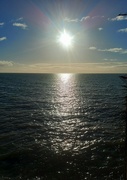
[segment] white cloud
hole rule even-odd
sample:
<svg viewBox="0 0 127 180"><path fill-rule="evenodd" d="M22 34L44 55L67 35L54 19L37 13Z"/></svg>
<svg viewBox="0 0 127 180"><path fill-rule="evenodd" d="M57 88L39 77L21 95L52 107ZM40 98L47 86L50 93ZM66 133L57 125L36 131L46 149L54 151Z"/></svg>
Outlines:
<svg viewBox="0 0 127 180"><path fill-rule="evenodd" d="M108 49L98 49L98 51L109 52L113 52L117 53L118 52L122 52L124 50L121 48L112 48Z"/></svg>
<svg viewBox="0 0 127 180"><path fill-rule="evenodd" d="M23 29L27 29L28 26L24 23L13 23L13 26L19 27Z"/></svg>
<svg viewBox="0 0 127 180"><path fill-rule="evenodd" d="M86 16L82 17L80 19L78 18L72 19L67 17L63 20L66 22L71 23L82 23L86 21L90 21L92 24L96 19L98 21L103 18L105 17L103 16ZM100 31L104 29L102 27L101 26L99 29Z"/></svg>
<svg viewBox="0 0 127 180"><path fill-rule="evenodd" d="M3 26L4 24L4 22L2 22L1 21L0 26Z"/></svg>
<svg viewBox="0 0 127 180"><path fill-rule="evenodd" d="M17 21L22 21L23 19L23 17L21 17L16 20Z"/></svg>
<svg viewBox="0 0 127 180"><path fill-rule="evenodd" d="M23 21L23 17L20 17L16 19L13 19L9 22L14 22L12 23L16 22Z"/></svg>
<svg viewBox="0 0 127 180"><path fill-rule="evenodd" d="M121 16L123 15L119 16L117 16L114 18L108 20L115 21L127 20L127 16Z"/></svg>
<svg viewBox="0 0 127 180"><path fill-rule="evenodd" d="M102 31L104 29L100 27L100 28L97 29L100 31Z"/></svg>
<svg viewBox="0 0 127 180"><path fill-rule="evenodd" d="M96 50L98 48L94 47L89 47L90 50Z"/></svg>
<svg viewBox="0 0 127 180"><path fill-rule="evenodd" d="M69 22L78 22L80 20L76 19L65 18L64 21Z"/></svg>
<svg viewBox="0 0 127 180"><path fill-rule="evenodd" d="M123 32L127 33L127 28L123 28L125 29L119 29L118 32Z"/></svg>
<svg viewBox="0 0 127 180"><path fill-rule="evenodd" d="M120 48L116 48L102 49L98 49L95 47L89 47L90 50L96 50L102 52L110 52L114 53L127 54L127 49Z"/></svg>
<svg viewBox="0 0 127 180"><path fill-rule="evenodd" d="M76 18L76 19L65 18L64 21L69 22L80 22L85 21L91 18L90 16L84 16L86 17L82 17L81 19Z"/></svg>
<svg viewBox="0 0 127 180"><path fill-rule="evenodd" d="M86 17L82 17L80 21L81 21L81 22L86 20L91 18L89 17L91 16L84 16Z"/></svg>
<svg viewBox="0 0 127 180"><path fill-rule="evenodd" d="M3 67L8 66L6 67L10 66L8 67L13 66L13 63L10 61L0 61L0 67Z"/></svg>
<svg viewBox="0 0 127 180"><path fill-rule="evenodd" d="M2 37L1 36L0 41L3 41L7 39L6 37Z"/></svg>
<svg viewBox="0 0 127 180"><path fill-rule="evenodd" d="M114 62L118 60L116 59L109 59L105 58L104 61L109 61Z"/></svg>
<svg viewBox="0 0 127 180"><path fill-rule="evenodd" d="M93 16L92 19L99 18L104 18L104 16Z"/></svg>

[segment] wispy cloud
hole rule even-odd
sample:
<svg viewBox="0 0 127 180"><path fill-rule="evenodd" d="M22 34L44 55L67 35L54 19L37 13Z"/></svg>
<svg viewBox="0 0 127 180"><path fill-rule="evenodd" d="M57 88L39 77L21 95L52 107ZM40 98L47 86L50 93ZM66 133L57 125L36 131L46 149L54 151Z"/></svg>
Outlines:
<svg viewBox="0 0 127 180"><path fill-rule="evenodd" d="M114 17L116 18L112 18L110 19L109 17L109 20L114 21L118 21L127 20L127 16L121 16L123 15L119 16Z"/></svg>
<svg viewBox="0 0 127 180"><path fill-rule="evenodd" d="M97 48L93 46L88 48L91 50L96 50Z"/></svg>
<svg viewBox="0 0 127 180"><path fill-rule="evenodd" d="M92 19L99 18L104 18L104 16L93 16Z"/></svg>
<svg viewBox="0 0 127 180"><path fill-rule="evenodd" d="M1 36L0 41L3 41L7 39L6 37L2 37Z"/></svg>
<svg viewBox="0 0 127 180"><path fill-rule="evenodd" d="M90 16L84 16L86 17L82 17L80 20L82 23L82 21L86 21L86 20L90 19Z"/></svg>
<svg viewBox="0 0 127 180"><path fill-rule="evenodd" d="M15 26L25 30L26 29L29 27L24 23L13 23L13 26Z"/></svg>
<svg viewBox="0 0 127 180"><path fill-rule="evenodd" d="M116 59L111 59L105 58L104 61L115 62L118 60Z"/></svg>
<svg viewBox="0 0 127 180"><path fill-rule="evenodd" d="M98 49L98 51L108 52L112 52L117 53L118 51L118 53L123 51L123 49L121 48L110 48L108 49Z"/></svg>
<svg viewBox="0 0 127 180"><path fill-rule="evenodd" d="M104 29L101 27L97 29L100 31L102 31Z"/></svg>
<svg viewBox="0 0 127 180"><path fill-rule="evenodd" d="M72 22L77 22L75 23L80 22L81 22L86 20L90 18L90 16L84 16L86 17L82 17L81 19L76 18L76 19L65 18L64 21L69 22L67 23Z"/></svg>
<svg viewBox="0 0 127 180"><path fill-rule="evenodd" d="M64 21L69 22L80 22L78 21L80 20L76 19L65 18Z"/></svg>
<svg viewBox="0 0 127 180"><path fill-rule="evenodd" d="M77 23L78 22L83 22L89 20L94 20L96 18L104 18L104 16L95 16L91 17L89 16L85 16L80 19L78 18L73 19L67 18L66 18L63 20L69 23L70 21L70 23L73 22Z"/></svg>
<svg viewBox="0 0 127 180"><path fill-rule="evenodd" d="M21 21L19 22L23 21L23 17L20 17L16 19L13 19L9 22L18 22Z"/></svg>
<svg viewBox="0 0 127 180"><path fill-rule="evenodd" d="M123 32L127 33L127 28L123 28L125 29L119 29L118 32Z"/></svg>
<svg viewBox="0 0 127 180"><path fill-rule="evenodd" d="M0 26L3 26L4 24L4 22L2 22L1 21Z"/></svg>
<svg viewBox="0 0 127 180"><path fill-rule="evenodd" d="M10 66L8 67L13 66L13 63L10 61L0 61L0 67L3 67L8 66L6 67Z"/></svg>
<svg viewBox="0 0 127 180"><path fill-rule="evenodd" d="M21 18L16 19L16 21L22 21L23 19L23 17L19 17Z"/></svg>
<svg viewBox="0 0 127 180"><path fill-rule="evenodd" d="M127 54L127 49L119 48L115 48L103 49L99 49L95 47L89 47L90 50L96 50L102 52L110 52L114 53Z"/></svg>

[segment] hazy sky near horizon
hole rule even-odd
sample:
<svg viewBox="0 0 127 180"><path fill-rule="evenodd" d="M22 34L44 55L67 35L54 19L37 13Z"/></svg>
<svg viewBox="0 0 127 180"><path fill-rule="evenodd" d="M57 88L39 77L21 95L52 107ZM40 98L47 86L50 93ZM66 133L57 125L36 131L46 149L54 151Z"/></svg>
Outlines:
<svg viewBox="0 0 127 180"><path fill-rule="evenodd" d="M1 0L0 3L0 72L36 72L43 73L48 72L59 73L63 72L84 73L127 73L127 16L117 16L121 13L127 13L127 0L93 0L49 0L23 0L19 1L15 0ZM70 49L65 49L58 41L58 36L64 29L73 36L73 47Z"/></svg>

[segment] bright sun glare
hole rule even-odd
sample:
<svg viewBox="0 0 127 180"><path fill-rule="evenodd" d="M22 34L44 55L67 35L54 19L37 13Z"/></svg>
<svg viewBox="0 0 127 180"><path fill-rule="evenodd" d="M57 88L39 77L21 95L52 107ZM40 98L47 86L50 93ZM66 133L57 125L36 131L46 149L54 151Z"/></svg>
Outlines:
<svg viewBox="0 0 127 180"><path fill-rule="evenodd" d="M60 33L59 38L58 36L58 41L62 46L63 44L63 47L67 48L67 49L71 47L72 47L73 43L73 39L74 39L72 35L70 34L64 29L64 31Z"/></svg>

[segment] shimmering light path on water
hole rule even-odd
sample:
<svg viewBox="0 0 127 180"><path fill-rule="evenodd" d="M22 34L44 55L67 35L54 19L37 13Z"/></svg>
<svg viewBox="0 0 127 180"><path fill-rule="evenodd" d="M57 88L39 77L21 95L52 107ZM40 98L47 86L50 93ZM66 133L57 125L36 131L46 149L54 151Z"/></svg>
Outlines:
<svg viewBox="0 0 127 180"><path fill-rule="evenodd" d="M0 179L7 179L16 180L20 179L27 180L36 180L34 179L43 180L74 180L95 179L99 180L120 179L124 179L124 139L125 135L124 130L124 98L120 80L118 75L87 75L65 74L0 74L0 158Z"/></svg>

